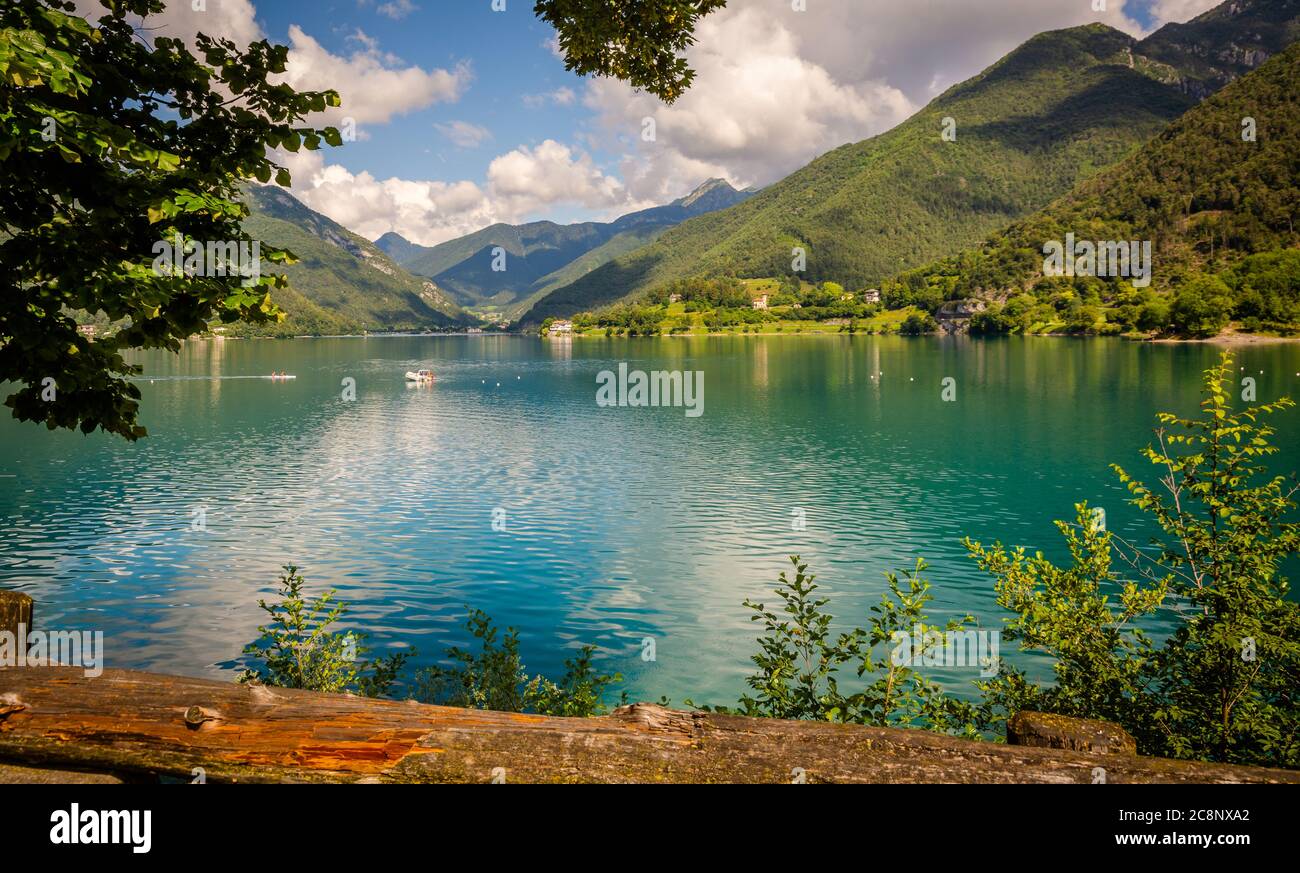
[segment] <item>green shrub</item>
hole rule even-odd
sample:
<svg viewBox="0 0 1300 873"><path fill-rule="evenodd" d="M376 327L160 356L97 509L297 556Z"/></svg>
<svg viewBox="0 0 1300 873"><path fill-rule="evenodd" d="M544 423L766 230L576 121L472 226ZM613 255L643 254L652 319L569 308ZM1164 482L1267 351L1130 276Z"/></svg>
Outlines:
<svg viewBox="0 0 1300 873"><path fill-rule="evenodd" d="M877 657L878 648L895 646L895 634L937 629L926 624L925 606L931 599L929 583L921 576L927 565L920 559L912 570L887 574L889 591L873 609L867 628L832 634L832 616L824 610L829 600L815 596L818 587L797 555L791 557L795 577L791 579L782 571L775 593L784 601L778 613L748 599L744 605L752 610L751 621L763 621L765 633L758 641L759 650L751 659L759 669L745 681L756 694L741 697L738 710L743 715L901 727L924 726L974 733L974 708L944 695L943 690L908 666L898 664L887 654ZM852 667L857 678L867 683L848 695L840 689L838 673L844 667ZM969 616L949 622L944 629L958 631L974 620Z"/></svg>
<svg viewBox="0 0 1300 873"><path fill-rule="evenodd" d="M518 630L509 627L502 638L487 613L476 609L470 611L465 627L480 644L478 653L452 646L445 654L453 666L433 666L417 673L415 699L432 704L510 712L528 712L551 716L584 717L602 714L605 710L601 697L608 687L623 680L620 674L608 675L597 673L593 665L594 646L583 646L575 657L565 661L566 672L558 683L539 675L529 676L520 656Z"/></svg>
<svg viewBox="0 0 1300 873"><path fill-rule="evenodd" d="M1153 613L1165 596L1169 583L1163 580L1149 587L1123 582L1113 569L1111 534L1100 528L1086 504L1076 506L1076 523L1056 522L1073 562L1067 567L1057 567L1039 552L1029 556L1023 547L1008 549L998 542L989 548L967 538L963 543L982 571L994 576L997 603L1014 614L1003 629L1003 640L1019 643L1020 650L1050 655L1054 660L1055 685L1042 687L1027 680L1023 671L1005 666L997 677L979 684L989 717L984 726L1004 729L1005 718L1021 710L1045 711L1075 717L1104 719L1135 726L1143 672L1151 655L1151 640L1133 625L1135 621Z"/></svg>
<svg viewBox="0 0 1300 873"><path fill-rule="evenodd" d="M367 634L351 631L342 634L328 629L348 611L345 603L332 604L334 591L330 589L310 604L303 596L305 581L294 565L286 565L279 581L280 602L269 604L260 598L258 604L272 619L270 624L259 627L260 640L245 647L244 654L253 656L261 662L261 667L245 669L237 678L240 683L259 682L268 685L328 692L347 692L376 698L388 694L407 660L415 654L413 650L366 661L361 658L371 650L361 644Z"/></svg>
<svg viewBox="0 0 1300 873"><path fill-rule="evenodd" d="M939 329L936 320L928 313L910 313L898 328L900 334L914 336L935 332Z"/></svg>
<svg viewBox="0 0 1300 873"><path fill-rule="evenodd" d="M999 603L1014 613L1005 633L1025 650L1046 653L1055 659L1056 684L1039 687L1014 670L982 685L986 699L980 713L992 721L1024 708L1114 721L1134 733L1142 753L1243 764L1300 767L1300 611L1280 570L1300 549L1300 524L1294 522L1296 482L1269 474L1262 459L1277 452L1271 427L1259 423L1262 418L1293 405L1288 399L1234 411L1227 399L1234 386L1231 355L1227 353L1206 374L1202 416L1190 419L1162 412L1156 442L1142 453L1158 472L1160 488L1149 487L1120 467L1113 467L1139 507L1153 518L1164 535L1151 549L1141 549L1098 527L1084 504L1079 506L1076 524L1058 523L1073 562L1062 568L1035 554L966 542L972 555L994 578ZM1174 632L1157 648L1133 623L1162 609L1178 620ZM1125 565L1123 575L1111 563L1117 555Z"/></svg>
<svg viewBox="0 0 1300 873"><path fill-rule="evenodd" d="M1263 459L1280 451L1271 441L1275 431L1260 419L1295 405L1289 398L1234 411L1227 400L1235 388L1232 354L1225 352L1216 366L1206 371L1202 415L1193 419L1162 412L1156 442L1142 452L1160 474L1160 489L1151 488L1119 466L1113 467L1134 496L1133 503L1153 517L1164 534L1153 569L1144 567L1146 575L1165 574L1183 619L1152 664L1149 687L1158 702L1154 720L1162 753L1178 757L1290 767L1300 767L1300 607L1292 598L1282 566L1300 552L1300 525L1295 519L1297 482L1268 472ZM1141 567L1146 553L1134 550L1134 565Z"/></svg>

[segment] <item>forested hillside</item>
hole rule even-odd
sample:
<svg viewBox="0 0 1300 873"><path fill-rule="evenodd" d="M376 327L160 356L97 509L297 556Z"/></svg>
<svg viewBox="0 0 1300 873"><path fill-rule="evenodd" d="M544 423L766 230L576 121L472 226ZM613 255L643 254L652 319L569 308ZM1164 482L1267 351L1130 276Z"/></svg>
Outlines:
<svg viewBox="0 0 1300 873"><path fill-rule="evenodd" d="M243 324L228 328L228 332L267 335L334 334L378 330L443 328L473 321L434 283L407 273L373 244L299 202L283 189L262 185L249 189L248 200L251 213L243 225L254 237L292 251L300 261L281 270L289 277L289 288L273 290L272 297L289 315L281 324L254 328Z"/></svg>
<svg viewBox="0 0 1300 873"><path fill-rule="evenodd" d="M394 232L382 236L375 243L409 271L430 278L462 304L517 316L543 295L582 276L611 259L655 239L660 232L687 219L738 204L752 195L749 191L737 191L723 179L710 179L674 202L625 215L611 222L586 222L564 225L544 220L521 225L497 224L433 247L416 246ZM504 251L504 262L496 258L497 249Z"/></svg>
<svg viewBox="0 0 1300 873"><path fill-rule="evenodd" d="M1120 328L1167 329L1196 335L1217 332L1231 315L1258 327L1280 327L1300 322L1300 255L1296 225L1300 198L1300 43L1198 105L1127 161L1080 186L1047 209L991 237L982 247L907 273L884 287L891 306L915 303L932 310L943 300L978 297L996 302L993 310L974 321L975 329L1012 330L1050 317L1051 307L1080 329L1093 329L1103 322L1101 307L1115 306L1105 320ZM1150 289L1137 288L1123 277L1044 276L1044 244L1065 239L1068 233L1087 241L1152 241L1153 266Z"/></svg>
<svg viewBox="0 0 1300 873"><path fill-rule="evenodd" d="M741 205L670 230L652 244L625 255L544 297L522 320L529 324L639 295L652 286L683 277L733 275L753 278L791 274L792 248L807 250L806 281L832 280L854 289L876 285L893 275L972 246L1009 223L1042 208L1079 183L1130 154L1206 94L1267 58L1296 34L1297 0L1233 0L1185 25L1167 26L1141 42L1101 24L1039 34L979 75L948 90L910 120L882 135L834 150ZM946 118L955 126L955 141L942 138Z"/></svg>

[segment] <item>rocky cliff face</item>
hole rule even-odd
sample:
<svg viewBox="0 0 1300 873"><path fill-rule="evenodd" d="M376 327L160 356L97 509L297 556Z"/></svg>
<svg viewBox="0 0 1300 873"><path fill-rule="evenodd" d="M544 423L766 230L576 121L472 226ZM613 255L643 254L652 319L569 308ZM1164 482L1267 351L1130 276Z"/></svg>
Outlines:
<svg viewBox="0 0 1300 873"><path fill-rule="evenodd" d="M1260 65L1300 37L1300 0L1230 0L1186 23L1168 24L1137 44L1136 53L1152 65L1149 69L1158 79L1175 85L1186 94L1202 99Z"/></svg>

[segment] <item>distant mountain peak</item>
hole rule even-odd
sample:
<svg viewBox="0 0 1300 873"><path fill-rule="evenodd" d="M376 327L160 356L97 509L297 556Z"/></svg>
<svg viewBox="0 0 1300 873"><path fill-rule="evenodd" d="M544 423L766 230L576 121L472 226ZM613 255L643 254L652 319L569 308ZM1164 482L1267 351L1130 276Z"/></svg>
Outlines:
<svg viewBox="0 0 1300 873"><path fill-rule="evenodd" d="M719 193L725 196L733 196L739 192L727 180L720 178L710 178L698 186L686 196L678 199L673 203L685 207L691 207L704 198Z"/></svg>
<svg viewBox="0 0 1300 873"><path fill-rule="evenodd" d="M1082 182L1131 154L1207 95L1249 72L1300 34L1300 0L1229 0L1189 23L1168 25L1141 41L1101 23L1050 31L1030 38L975 76L951 87L902 124L875 137L835 148L753 197L704 219L687 221L548 292L520 320L527 325L638 297L651 287L691 276L773 277L787 274L792 239L816 253L805 279L862 287L970 248L1016 220L1038 212ZM941 118L960 119L960 146L952 149L938 134Z"/></svg>

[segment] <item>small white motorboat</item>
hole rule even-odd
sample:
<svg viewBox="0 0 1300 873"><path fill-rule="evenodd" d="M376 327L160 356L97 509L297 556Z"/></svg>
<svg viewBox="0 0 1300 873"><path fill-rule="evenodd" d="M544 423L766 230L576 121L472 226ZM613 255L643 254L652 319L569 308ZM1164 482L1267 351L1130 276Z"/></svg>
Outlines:
<svg viewBox="0 0 1300 873"><path fill-rule="evenodd" d="M432 370L422 369L417 371L407 371L405 374L406 381L410 382L423 383L436 381Z"/></svg>

